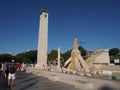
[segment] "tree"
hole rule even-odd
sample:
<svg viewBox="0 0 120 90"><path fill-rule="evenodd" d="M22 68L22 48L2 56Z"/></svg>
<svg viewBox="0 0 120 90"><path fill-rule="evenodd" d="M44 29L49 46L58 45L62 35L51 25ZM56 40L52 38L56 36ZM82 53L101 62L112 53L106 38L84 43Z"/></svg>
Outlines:
<svg viewBox="0 0 120 90"><path fill-rule="evenodd" d="M71 54L71 50L69 50L63 54L62 55L63 60L64 58L64 62L68 60L70 58Z"/></svg>
<svg viewBox="0 0 120 90"><path fill-rule="evenodd" d="M20 53L16 55L15 58L16 58L16 62L24 63L23 62L23 58L24 54L22 53Z"/></svg>
<svg viewBox="0 0 120 90"><path fill-rule="evenodd" d="M48 55L48 61L52 60L52 61L56 60L56 59L58 56L58 51L56 50L51 50L51 51Z"/></svg>
<svg viewBox="0 0 120 90"><path fill-rule="evenodd" d="M81 46L78 47L78 48L81 52L81 56L86 56L86 50Z"/></svg>
<svg viewBox="0 0 120 90"><path fill-rule="evenodd" d="M31 50L25 53L26 61L28 61L30 63L34 63L34 65L37 61L37 50Z"/></svg>
<svg viewBox="0 0 120 90"><path fill-rule="evenodd" d="M37 61L37 50L31 50L29 51L17 54L15 57L17 62L24 63L22 62L27 63L36 63Z"/></svg>
<svg viewBox="0 0 120 90"><path fill-rule="evenodd" d="M0 54L0 61L2 61L7 62L5 61L10 62L11 62L12 59L16 59L15 58L13 55L9 54Z"/></svg>
<svg viewBox="0 0 120 90"><path fill-rule="evenodd" d="M117 56L115 55L119 54L119 52L120 52L118 48L113 48L109 50L109 55L112 56Z"/></svg>

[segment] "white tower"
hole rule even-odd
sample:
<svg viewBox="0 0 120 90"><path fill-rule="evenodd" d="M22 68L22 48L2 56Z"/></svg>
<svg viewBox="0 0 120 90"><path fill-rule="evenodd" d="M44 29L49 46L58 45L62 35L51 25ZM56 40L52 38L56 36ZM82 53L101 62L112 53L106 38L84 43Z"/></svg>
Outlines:
<svg viewBox="0 0 120 90"><path fill-rule="evenodd" d="M48 46L47 48L48 42L48 11L47 7L43 7L43 8L40 15L39 31L38 45L37 58L37 65L38 67L39 65L40 69L44 69L47 68L47 56L48 48L47 50Z"/></svg>
<svg viewBox="0 0 120 90"><path fill-rule="evenodd" d="M60 48L58 48L58 69L60 69L60 63L61 65L60 56Z"/></svg>

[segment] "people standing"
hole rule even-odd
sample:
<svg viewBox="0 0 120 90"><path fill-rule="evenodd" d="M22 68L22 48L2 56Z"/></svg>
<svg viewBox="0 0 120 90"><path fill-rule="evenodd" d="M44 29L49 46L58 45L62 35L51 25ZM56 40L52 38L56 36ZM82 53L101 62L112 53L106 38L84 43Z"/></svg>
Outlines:
<svg viewBox="0 0 120 90"><path fill-rule="evenodd" d="M8 81L8 86L14 86L14 81L16 78L15 74L16 70L16 66L14 62L14 61L13 59L9 66Z"/></svg>
<svg viewBox="0 0 120 90"><path fill-rule="evenodd" d="M8 79L9 68L10 62L5 62L5 67L6 65L5 72L5 78Z"/></svg>
<svg viewBox="0 0 120 90"><path fill-rule="evenodd" d="M2 62L2 66L1 70L2 74L2 77L5 78L5 69L6 67L4 62Z"/></svg>
<svg viewBox="0 0 120 90"><path fill-rule="evenodd" d="M1 68L2 70L2 64L0 60L0 80L2 77L2 73Z"/></svg>

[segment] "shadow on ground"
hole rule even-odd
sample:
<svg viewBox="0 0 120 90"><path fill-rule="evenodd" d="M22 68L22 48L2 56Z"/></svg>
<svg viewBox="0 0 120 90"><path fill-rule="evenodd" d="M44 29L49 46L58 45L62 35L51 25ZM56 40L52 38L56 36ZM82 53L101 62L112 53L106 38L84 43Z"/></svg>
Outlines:
<svg viewBox="0 0 120 90"><path fill-rule="evenodd" d="M106 85L98 89L101 90L119 90L114 87L112 87L110 86Z"/></svg>
<svg viewBox="0 0 120 90"><path fill-rule="evenodd" d="M12 90L10 86L9 88L7 85L7 80L2 78L0 80L0 90Z"/></svg>

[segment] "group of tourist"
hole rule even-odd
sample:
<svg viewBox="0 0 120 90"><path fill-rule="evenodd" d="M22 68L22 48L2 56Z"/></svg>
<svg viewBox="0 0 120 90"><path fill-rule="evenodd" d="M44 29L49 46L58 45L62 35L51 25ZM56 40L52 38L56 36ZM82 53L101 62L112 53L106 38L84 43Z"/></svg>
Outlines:
<svg viewBox="0 0 120 90"><path fill-rule="evenodd" d="M14 81L16 78L16 74L14 73L21 71L27 71L25 70L29 67L33 67L35 65L31 64L27 64L23 63L23 64L18 63L13 60L10 61L12 62L1 62L0 60L0 80L6 80L8 87L13 86L14 86Z"/></svg>
<svg viewBox="0 0 120 90"><path fill-rule="evenodd" d="M4 80L4 78L7 82L8 87L13 86L14 86L14 81L16 78L15 73L17 69L17 72L20 68L20 65L15 63L13 59L11 62L0 62L0 74L1 80Z"/></svg>

